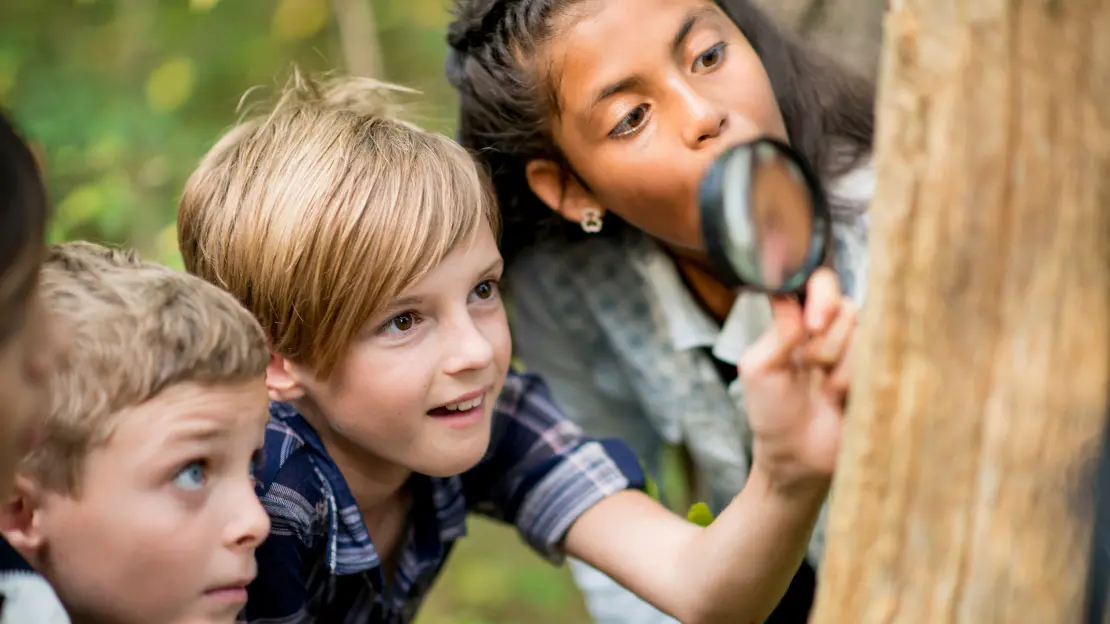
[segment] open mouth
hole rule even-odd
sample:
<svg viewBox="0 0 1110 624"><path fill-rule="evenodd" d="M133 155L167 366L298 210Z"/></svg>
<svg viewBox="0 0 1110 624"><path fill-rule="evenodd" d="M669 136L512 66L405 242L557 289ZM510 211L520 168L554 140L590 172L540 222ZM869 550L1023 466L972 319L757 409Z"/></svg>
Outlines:
<svg viewBox="0 0 1110 624"><path fill-rule="evenodd" d="M477 415L482 413L485 398L483 393L473 398L441 406L428 411L428 415L437 417L456 418Z"/></svg>

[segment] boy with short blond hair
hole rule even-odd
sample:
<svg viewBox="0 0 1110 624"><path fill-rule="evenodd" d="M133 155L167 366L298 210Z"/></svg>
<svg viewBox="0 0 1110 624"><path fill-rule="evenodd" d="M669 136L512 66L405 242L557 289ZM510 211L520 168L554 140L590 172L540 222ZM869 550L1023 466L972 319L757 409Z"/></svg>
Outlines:
<svg viewBox="0 0 1110 624"><path fill-rule="evenodd" d="M255 577L254 550L267 534L270 524L255 495L250 473L264 437L267 404L263 376L269 353L264 338L253 318L224 292L188 274L140 260L136 254L86 243L52 245L42 272L41 292L47 309L73 338L63 361L51 378L54 401L44 423L43 442L23 458L17 473L15 499L2 512L4 536L51 582L74 622L232 622L245 601L247 584Z"/></svg>
<svg viewBox="0 0 1110 624"><path fill-rule="evenodd" d="M297 75L272 111L246 121L218 142L186 184L178 219L179 244L188 270L230 291L262 323L273 352L266 374L272 405L265 464L257 474L264 506L272 517L271 535L258 551L259 572L241 619L260 622L410 622L464 528L467 512L480 512L515 525L530 546L556 563L568 554L584 559L683 622L761 620L774 607L800 562L827 487L831 464L821 432L838 433L840 394L809 383L805 366L782 354L800 341L802 318L783 318L780 336L767 337L746 363L753 396L768 404L766 386L816 388L783 413L752 424L761 449L748 486L707 530L676 517L640 491L645 479L632 452L620 441L591 439L562 415L538 377L509 372L511 344L499 286L503 264L496 244L497 214L487 183L466 152L447 138L396 120L382 103L384 84L341 78L322 85ZM835 279L821 275L806 312L831 321L841 314ZM820 419L810 411L814 397L822 399Z"/></svg>

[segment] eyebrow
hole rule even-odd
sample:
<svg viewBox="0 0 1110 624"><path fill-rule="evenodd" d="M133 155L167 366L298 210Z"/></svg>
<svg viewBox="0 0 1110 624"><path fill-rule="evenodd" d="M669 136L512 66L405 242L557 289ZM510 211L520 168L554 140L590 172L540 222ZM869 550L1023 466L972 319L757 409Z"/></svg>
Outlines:
<svg viewBox="0 0 1110 624"><path fill-rule="evenodd" d="M671 53L673 57L679 55L689 35L700 19L708 14L712 14L712 10L705 7L699 7L688 12L682 24L673 37L671 45ZM641 85L643 81L640 76L631 76L610 84L599 90L589 106L591 110L615 95L633 90Z"/></svg>
<svg viewBox="0 0 1110 624"><path fill-rule="evenodd" d="M484 270L480 272L480 275L484 275L496 272L498 270L503 268L504 262L503 258L499 256L499 257L489 264Z"/></svg>
<svg viewBox="0 0 1110 624"><path fill-rule="evenodd" d="M206 424L193 426L183 429L179 429L175 431L169 436L168 440L175 443L185 442L200 443L206 443L223 438L227 432L227 428L213 423L204 423Z"/></svg>
<svg viewBox="0 0 1110 624"><path fill-rule="evenodd" d="M386 309L390 311L399 311L407 308L418 307L426 301L426 297L419 295L412 295L398 298L390 302ZM502 258L498 257L484 269L477 274L482 275L486 275L494 272L503 266L504 262ZM394 314L397 312L388 312Z"/></svg>

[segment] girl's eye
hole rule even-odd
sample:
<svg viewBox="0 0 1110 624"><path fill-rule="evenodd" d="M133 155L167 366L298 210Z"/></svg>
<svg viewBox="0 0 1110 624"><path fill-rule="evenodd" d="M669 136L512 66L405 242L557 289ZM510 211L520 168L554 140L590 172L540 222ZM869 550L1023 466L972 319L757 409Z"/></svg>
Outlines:
<svg viewBox="0 0 1110 624"><path fill-rule="evenodd" d="M634 109L619 122L610 132L610 137L619 137L628 135L638 130L646 120L649 109L648 104L641 104Z"/></svg>
<svg viewBox="0 0 1110 624"><path fill-rule="evenodd" d="M705 51L695 60L693 70L696 71L699 69L710 69L721 63L724 59L727 46L726 42L719 42Z"/></svg>
<svg viewBox="0 0 1110 624"><path fill-rule="evenodd" d="M406 312L395 316L385 323L382 329L387 333L404 333L412 330L419 322L419 318L415 312Z"/></svg>
<svg viewBox="0 0 1110 624"><path fill-rule="evenodd" d="M488 300L493 298L497 292L497 283L493 280L485 280L476 286L473 291L473 295L479 300Z"/></svg>
<svg viewBox="0 0 1110 624"><path fill-rule="evenodd" d="M195 491L203 488L206 482L206 466L204 461L194 461L183 467L174 477L173 482L175 486L187 491Z"/></svg>

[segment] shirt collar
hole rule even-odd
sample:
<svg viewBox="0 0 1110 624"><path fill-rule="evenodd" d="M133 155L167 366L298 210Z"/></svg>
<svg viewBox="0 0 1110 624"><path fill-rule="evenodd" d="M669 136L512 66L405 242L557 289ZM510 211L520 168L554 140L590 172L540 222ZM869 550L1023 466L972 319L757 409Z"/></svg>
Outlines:
<svg viewBox="0 0 1110 624"><path fill-rule="evenodd" d="M328 519L325 557L331 573L338 575L356 574L380 568L381 562L356 501L338 467L331 458L316 431L298 411L289 404L271 403L271 417L282 422L301 438L310 451L311 461L325 484L321 506L316 512ZM400 548L414 547L416 558L437 565L443 554L444 545L465 535L465 506L460 504L462 484L460 477L436 478L415 474L410 483L413 501L409 524L414 532L413 541L402 540ZM405 553L399 553L399 560L407 558Z"/></svg>
<svg viewBox="0 0 1110 624"><path fill-rule="evenodd" d="M633 258L633 265L648 284L659 314L674 348L679 351L697 348L710 348L717 359L735 365L744 349L753 342L770 322L770 307L765 297L756 293L740 293L721 327L698 304L681 278L675 262L655 243L645 241L651 246Z"/></svg>
<svg viewBox="0 0 1110 624"><path fill-rule="evenodd" d="M674 348L681 351L696 348L711 348L715 358L736 366L743 351L762 334L772 321L770 304L765 296L757 293L741 292L721 327L698 304L683 281L675 263L654 241L643 236L644 245L632 258L633 265L647 283L656 304L656 309ZM874 192L875 176L873 165L868 161L851 170L829 186L829 194L842 202L853 204L867 203Z"/></svg>

